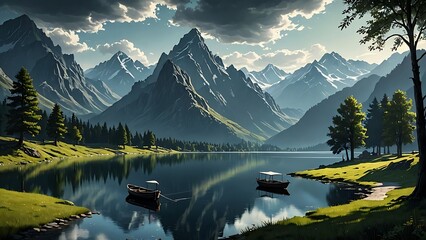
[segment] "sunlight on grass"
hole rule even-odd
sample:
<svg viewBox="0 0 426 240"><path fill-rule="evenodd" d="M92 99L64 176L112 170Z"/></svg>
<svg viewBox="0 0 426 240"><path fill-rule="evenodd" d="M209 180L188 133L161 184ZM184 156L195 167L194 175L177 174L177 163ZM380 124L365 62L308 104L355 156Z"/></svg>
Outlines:
<svg viewBox="0 0 426 240"><path fill-rule="evenodd" d="M341 181L359 184L367 186L374 186L382 182L389 182L400 185L402 188L389 191L385 199L376 201L366 200L356 200L347 204L317 209L308 213L303 217L296 217L281 221L271 226L261 227L249 232L244 232L244 239L401 239L426 237L426 201L416 202L402 200L411 194L416 183L419 159L414 154L406 154L401 159L390 155L374 158L338 163L319 169L298 172L294 175L322 180L333 181Z"/></svg>
<svg viewBox="0 0 426 240"><path fill-rule="evenodd" d="M23 193L1 189L0 190L0 237L15 232L19 230L38 226L42 224L48 223L53 221L57 218L65 218L74 214L78 214L88 212L89 210L85 208L67 205L63 200L39 194L29 193Z"/></svg>

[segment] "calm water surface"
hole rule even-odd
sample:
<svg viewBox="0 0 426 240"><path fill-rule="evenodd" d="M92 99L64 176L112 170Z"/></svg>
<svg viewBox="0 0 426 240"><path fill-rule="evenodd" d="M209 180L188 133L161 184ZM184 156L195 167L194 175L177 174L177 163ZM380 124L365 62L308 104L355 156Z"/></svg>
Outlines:
<svg viewBox="0 0 426 240"><path fill-rule="evenodd" d="M333 184L325 184L315 181L285 176L291 183L288 188L289 195L274 194L263 191L256 190L257 184L255 180L259 171L271 170L286 173L317 167L321 164L328 164L340 160L340 156L334 156L328 152L275 153L195 153L157 156L119 156L108 159L90 160L78 162L66 161L24 167L5 170L0 173L0 188L38 192L69 200L75 203L101 213L90 218L77 221L62 231L56 231L40 237L54 239L214 239L235 234L253 225L259 225L266 221L275 221L303 215L308 211L321 207L345 203L359 196L356 189L349 189ZM160 211L154 211L126 202L127 193L126 184L131 183L145 186L145 180L155 179L160 182L160 188L164 196L160 200Z"/></svg>

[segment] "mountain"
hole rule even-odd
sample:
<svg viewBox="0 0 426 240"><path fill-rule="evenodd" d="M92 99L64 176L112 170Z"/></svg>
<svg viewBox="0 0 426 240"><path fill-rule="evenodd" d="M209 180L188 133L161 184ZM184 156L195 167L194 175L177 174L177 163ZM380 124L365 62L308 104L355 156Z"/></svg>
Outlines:
<svg viewBox="0 0 426 240"><path fill-rule="evenodd" d="M301 109L305 111L329 96L346 87L352 86L364 75L369 73L376 65L362 61L346 60L337 53L333 52L324 54L322 58L318 61L314 61L299 69L279 83L272 86L267 90L274 98L281 108L292 108ZM303 101L300 101L300 96L304 96Z"/></svg>
<svg viewBox="0 0 426 240"><path fill-rule="evenodd" d="M143 80L152 74L154 67L148 67L144 66L141 62L135 61L128 56L120 51L115 54L107 61L105 61L97 65L93 68L89 69L84 72L86 77L91 79L100 80L106 83L109 88L115 90L113 91L122 97L128 93L135 82Z"/></svg>
<svg viewBox="0 0 426 240"><path fill-rule="evenodd" d="M278 82L285 79L285 77L289 75L284 71L280 69L272 64L268 64L263 70L259 71L255 71L249 72L246 68L242 68L241 71L249 78L256 83L263 89L265 89Z"/></svg>
<svg viewBox="0 0 426 240"><path fill-rule="evenodd" d="M105 91L86 81L81 67L75 60L73 55L63 54L60 46L55 46L50 38L40 29L36 25L28 16L24 15L17 18L9 20L0 25L0 66L8 76L15 76L22 66L28 69L34 81L34 85L40 96L45 98L51 102L59 103L66 114L75 113L79 115L94 113L99 113L118 100L116 96L110 95L110 91Z"/></svg>
<svg viewBox="0 0 426 240"><path fill-rule="evenodd" d="M411 70L411 62L409 56L406 56L401 63L396 66L390 73L383 77L376 75L371 75L358 81L354 86L346 88L330 96L308 110L302 118L296 124L267 140L267 143L273 144L283 148L295 148L313 146L327 141L328 126L331 125L332 117L337 114L337 109L347 96L353 95L357 100L363 104L363 109L365 112L375 96L380 100L385 92L390 98L396 89L407 91L409 97L413 98L412 89L412 82L408 77L412 75ZM426 61L424 58L420 63L421 74L426 77ZM390 64L385 61L380 64ZM382 69L386 69L378 65Z"/></svg>
<svg viewBox="0 0 426 240"><path fill-rule="evenodd" d="M160 70L156 81L139 89L138 87L142 84L138 82L131 92L101 114L91 120L98 122L106 120L110 123L116 124L120 122L126 123L132 129L142 132L148 129L152 130L156 133L157 137L171 137L186 140L192 140L222 143L227 142L236 143L241 141L241 138L253 141L258 140L259 137L249 133L246 129L220 115L211 108L203 97L196 92L192 84L191 79L185 72L168 59L162 66Z"/></svg>
<svg viewBox="0 0 426 240"><path fill-rule="evenodd" d="M368 77L360 80L354 86L345 88L342 90L330 96L308 110L298 122L294 125L267 140L267 143L275 145L284 149L287 148L296 148L313 146L327 141L328 126L332 124L331 120L334 115L337 115L337 109L344 99L351 95L352 95L357 99L362 102L368 99L370 92L366 89L372 89L379 80L380 77L376 75L372 75Z"/></svg>
<svg viewBox="0 0 426 240"><path fill-rule="evenodd" d="M371 94L367 101L369 103L376 97L377 99L381 99L385 93L386 95L391 98L394 92L399 89L405 91L409 91L413 87L413 83L410 78L412 75L410 55L405 55L404 59L396 68L398 71L393 70L388 74L386 78L380 80L376 85L371 93ZM420 71L420 75L426 74L426 60L424 57L419 63ZM419 50L417 54L420 56L424 53L424 50ZM408 94L409 97L413 98L413 95Z"/></svg>
<svg viewBox="0 0 426 240"><path fill-rule="evenodd" d="M197 29L192 29L190 32L184 35L168 54L162 54L152 75L145 80L142 84L133 87L132 91L136 88L140 88L156 81L160 70L164 63L169 59L187 73L191 78L195 91L206 100L209 106L221 115L257 135L267 138L294 124L296 120L285 115L279 108L270 94L263 92L261 88L246 77L242 71L238 71L233 65L225 69L222 59L218 56L211 53L204 41L200 33Z"/></svg>
<svg viewBox="0 0 426 240"><path fill-rule="evenodd" d="M10 93L9 89L11 89L13 84L13 81L5 74L1 68L0 69L0 101L2 101L9 96L10 96Z"/></svg>
<svg viewBox="0 0 426 240"><path fill-rule="evenodd" d="M403 61L403 59L410 53L407 51L403 53L394 52L389 58L385 60L381 63L375 68L369 73L371 74L375 74L381 76L385 76L391 72L395 67Z"/></svg>

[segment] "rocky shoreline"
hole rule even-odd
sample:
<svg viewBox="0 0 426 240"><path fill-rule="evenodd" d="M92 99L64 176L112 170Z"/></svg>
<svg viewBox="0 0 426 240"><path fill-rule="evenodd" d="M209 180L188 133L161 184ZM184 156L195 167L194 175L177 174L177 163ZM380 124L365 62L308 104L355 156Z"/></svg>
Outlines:
<svg viewBox="0 0 426 240"><path fill-rule="evenodd" d="M9 235L10 239L16 240L37 239L43 239L45 238L54 231L59 230L66 228L75 221L80 220L86 218L92 218L92 215L101 214L98 212L94 212L88 211L90 212L74 215L69 216L71 217L65 218L59 218L55 219L55 221L41 225L37 227L29 228L21 231L10 236Z"/></svg>

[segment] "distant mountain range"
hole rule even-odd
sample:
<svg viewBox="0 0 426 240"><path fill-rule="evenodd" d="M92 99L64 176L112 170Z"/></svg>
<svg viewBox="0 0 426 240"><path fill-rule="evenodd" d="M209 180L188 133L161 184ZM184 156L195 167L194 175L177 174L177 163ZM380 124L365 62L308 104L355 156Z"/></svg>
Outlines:
<svg viewBox="0 0 426 240"><path fill-rule="evenodd" d="M130 92L131 88L136 81L144 80L150 75L151 75L155 66L146 67L140 61L135 61L128 56L120 51L115 54L107 61L101 63L97 65L93 68L89 69L84 72L86 77L91 79L100 80L106 83L109 88L111 89L121 97L125 95Z"/></svg>
<svg viewBox="0 0 426 240"><path fill-rule="evenodd" d="M305 111L329 96L341 90L345 87L353 86L362 76L368 73L377 66L363 61L346 60L337 53L334 52L330 53L326 53L319 61L315 61L297 70L283 80L267 89L268 92L273 96L277 103L282 108L286 108L301 109ZM299 99L303 96L303 102Z"/></svg>
<svg viewBox="0 0 426 240"><path fill-rule="evenodd" d="M385 92L390 96L397 89L406 90L412 97L412 83L408 78L411 74L410 63L406 53L402 54L396 53L379 65L361 61L347 60L335 52L325 54L320 60L310 63L290 74L271 64L267 65L264 70L250 72L246 69L237 70L233 65L225 67L221 58L210 51L198 30L194 29L184 35L168 54L163 53L155 66L145 66L119 51L108 60L84 72L72 54L63 54L60 46L55 46L49 37L27 16L23 16L9 20L0 25L0 101L10 94L12 79L23 65L29 70L39 95L40 107L49 111L55 103L59 103L66 114L74 113L87 118L92 115L91 122L106 122L111 125L120 122L128 124L130 128L141 132L149 129L154 131L158 137L174 137L178 139L204 141L221 143L226 142L238 143L242 139L259 142L271 138L266 142L285 148L295 148L311 146L326 142L328 127L339 105L348 95L353 95L367 107L374 97L381 98ZM422 75L426 76L424 59L421 65Z"/></svg>
<svg viewBox="0 0 426 240"><path fill-rule="evenodd" d="M411 70L411 64L409 56L405 57L402 62L395 67L396 59L400 59L407 54L396 53L387 60L382 62L377 68L382 69L394 69L388 72L380 70L384 77L379 76L374 74L360 80L352 87L348 87L330 96L308 110L300 120L296 124L267 140L267 143L275 145L284 148L296 148L314 146L327 141L328 126L332 124L331 120L334 115L337 115L337 109L347 96L353 95L357 100L363 104L364 111L368 110L368 106L375 97L380 100L385 93L391 98L394 91L400 89L408 92L408 96L412 98L412 82L408 77L412 75ZM426 77L426 60L423 59L420 64L421 74Z"/></svg>
<svg viewBox="0 0 426 240"><path fill-rule="evenodd" d="M268 64L263 70L259 71L253 71L249 72L246 68L242 68L241 71L249 78L255 83L256 83L263 89L265 89L276 83L277 83L285 79L289 74L282 70L272 64Z"/></svg>
<svg viewBox="0 0 426 240"><path fill-rule="evenodd" d="M131 122L135 122L137 118L141 121L140 124L133 124L141 129L146 129L144 125L146 121L136 114L120 114L120 116L114 116L114 113L140 100L139 96L143 94L152 84L157 82L164 64L170 60L191 78L191 84L197 94L203 98L208 105L210 109L214 110L216 118L220 120L225 118L228 126L232 125L240 130L233 133L240 136L243 135L251 136L246 138L257 139L257 141L263 140L292 125L296 120L285 115L279 108L271 96L267 93L263 92L261 88L246 77L242 71L239 71L232 66L225 68L220 57L212 54L205 43L199 31L193 28L191 31L182 37L178 44L173 47L169 54L162 54L152 75L148 77L145 81L136 83L133 87L130 93L103 113L93 119L94 121ZM176 108L168 108L166 109L158 109L162 114L179 116ZM238 135L238 131L246 132ZM170 95L178 99L179 96ZM195 121L193 124L198 125ZM133 105L133 109L137 106Z"/></svg>
<svg viewBox="0 0 426 240"><path fill-rule="evenodd" d="M28 69L34 81L34 85L39 93L40 98L44 98L51 103L59 103L62 107L65 113L82 115L94 113L99 113L118 100L118 96L112 93L106 85L101 82L91 81L93 82L86 81L81 67L74 59L74 55L63 54L60 46L55 46L50 38L40 29L36 25L26 14L19 17L6 21L0 26L0 66L7 76L15 76L22 66ZM49 106L40 101L41 107L50 110Z"/></svg>

